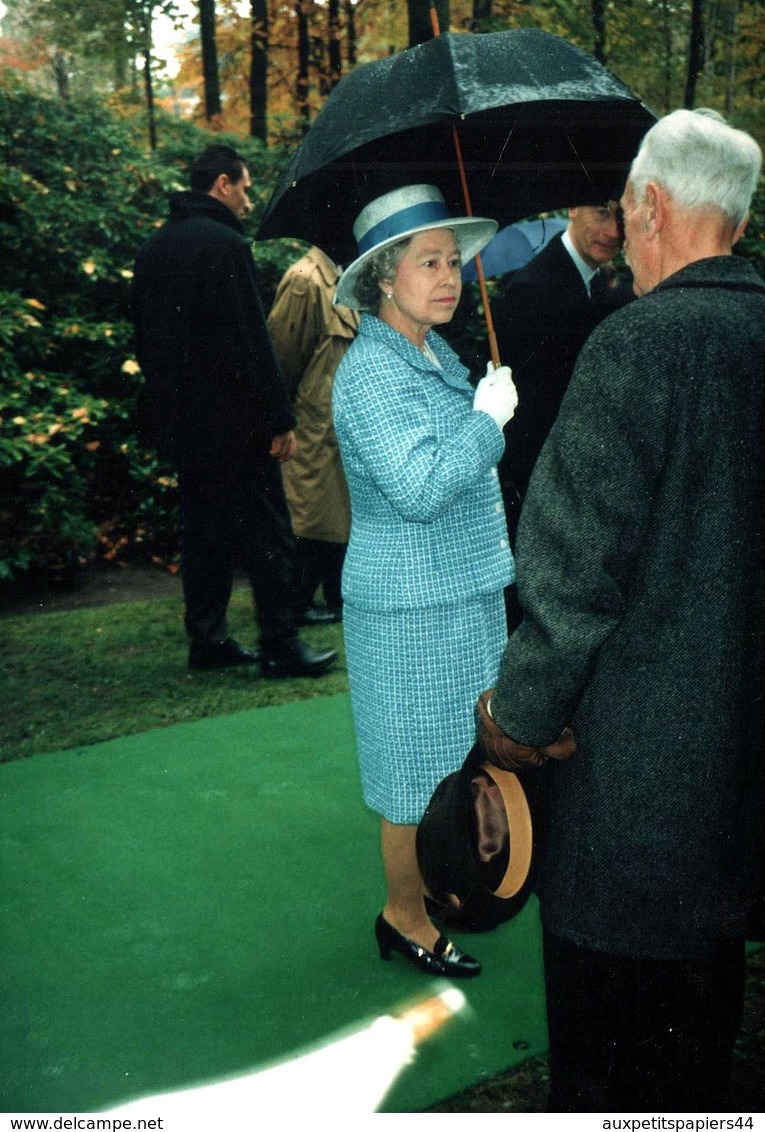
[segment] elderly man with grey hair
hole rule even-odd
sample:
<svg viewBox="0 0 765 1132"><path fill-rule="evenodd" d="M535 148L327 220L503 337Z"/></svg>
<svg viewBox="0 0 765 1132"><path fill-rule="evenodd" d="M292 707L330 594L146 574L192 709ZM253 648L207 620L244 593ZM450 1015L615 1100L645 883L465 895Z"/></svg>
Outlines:
<svg viewBox="0 0 765 1132"><path fill-rule="evenodd" d="M622 201L627 253L639 298L599 326L583 348L558 418L531 478L518 534L517 569L524 620L508 642L495 688L483 693L477 707L479 740L491 762L544 775L548 805L540 892L550 1044L550 1111L725 1111L729 1101L731 1055L743 1002L744 948L761 877L763 764L762 700L764 579L763 390L765 383L765 284L749 263L731 251L744 230L762 162L758 144L712 111L670 113L649 131L633 164ZM561 762L559 737L572 730L576 753Z"/></svg>

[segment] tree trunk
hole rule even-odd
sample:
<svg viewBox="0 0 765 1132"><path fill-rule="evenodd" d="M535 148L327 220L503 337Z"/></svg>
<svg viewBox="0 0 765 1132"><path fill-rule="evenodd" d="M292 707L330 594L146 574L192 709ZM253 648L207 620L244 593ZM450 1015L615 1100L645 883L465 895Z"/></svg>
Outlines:
<svg viewBox="0 0 765 1132"><path fill-rule="evenodd" d="M431 5L430 0L407 0L408 15L409 47L421 43L426 42L433 37L430 9ZM449 0L435 0L434 6L437 13L440 31L445 34L449 29Z"/></svg>
<svg viewBox="0 0 765 1132"><path fill-rule="evenodd" d="M329 0L328 7L328 46L329 68L329 82L330 88L335 88L342 75L342 65L340 41L340 7L339 0Z"/></svg>
<svg viewBox="0 0 765 1132"><path fill-rule="evenodd" d="M127 86L128 78L129 50L124 36L117 38L114 44L113 62L114 66L114 87L115 91L121 91Z"/></svg>
<svg viewBox="0 0 765 1132"><path fill-rule="evenodd" d="M309 128L309 113L308 96L310 47L308 21L308 14L309 0L298 0L295 6L298 26L298 72L296 84L296 97L298 113L302 118L303 133Z"/></svg>
<svg viewBox="0 0 765 1132"><path fill-rule="evenodd" d="M208 121L221 113L221 102L217 55L215 7L215 0L199 0L200 22L200 30L205 98L205 114Z"/></svg>
<svg viewBox="0 0 765 1132"><path fill-rule="evenodd" d="M57 92L60 98L67 101L70 97L70 85L67 55L61 48L57 48L54 53L51 62L55 80Z"/></svg>
<svg viewBox="0 0 765 1132"><path fill-rule="evenodd" d="M251 0L251 56L250 79L250 135L267 143L267 66L269 29L267 0Z"/></svg>
<svg viewBox="0 0 765 1132"><path fill-rule="evenodd" d="M684 105L686 109L693 109L695 105L697 80L704 67L705 41L703 0L692 0L688 62L688 68L685 92Z"/></svg>
<svg viewBox="0 0 765 1132"><path fill-rule="evenodd" d="M739 0L731 0L731 8L729 16L729 22L727 42L726 88L725 95L725 113L727 117L732 114L735 106L736 55L738 32Z"/></svg>
<svg viewBox="0 0 765 1132"><path fill-rule="evenodd" d="M152 151L156 150L157 144L156 122L153 89L152 65L153 67L150 32L149 30L144 55L144 81L147 110L150 147Z"/></svg>
<svg viewBox="0 0 765 1132"><path fill-rule="evenodd" d="M670 5L670 0L662 0L662 28L664 44L663 61L664 112L669 113L672 108L672 84L674 69L673 31L673 12Z"/></svg>
<svg viewBox="0 0 765 1132"><path fill-rule="evenodd" d="M716 67L716 47L718 20L718 0L705 0L704 18L705 36L706 45L704 55L704 77L709 89L713 89Z"/></svg>
<svg viewBox="0 0 765 1132"><path fill-rule="evenodd" d="M473 0L473 30L480 32L488 29L488 25L492 15L492 0Z"/></svg>
<svg viewBox="0 0 765 1132"><path fill-rule="evenodd" d="M605 0L591 0L592 21L594 34L593 47L593 52L595 57L600 63L605 64L606 60L606 36L605 13Z"/></svg>
<svg viewBox="0 0 765 1132"><path fill-rule="evenodd" d="M144 0L137 12L144 61L143 74L143 81L147 111L149 142L152 151L156 150L157 142L156 122L153 89L153 44L152 27L154 11L153 0Z"/></svg>
<svg viewBox="0 0 765 1132"><path fill-rule="evenodd" d="M311 65L316 73L319 94L323 101L329 95L331 88L328 58L328 42L320 36L309 35L310 50L309 55L309 75Z"/></svg>
<svg viewBox="0 0 765 1132"><path fill-rule="evenodd" d="M356 65L357 59L357 38L355 18L355 9L353 0L344 0L344 7L346 22L347 59L350 70Z"/></svg>

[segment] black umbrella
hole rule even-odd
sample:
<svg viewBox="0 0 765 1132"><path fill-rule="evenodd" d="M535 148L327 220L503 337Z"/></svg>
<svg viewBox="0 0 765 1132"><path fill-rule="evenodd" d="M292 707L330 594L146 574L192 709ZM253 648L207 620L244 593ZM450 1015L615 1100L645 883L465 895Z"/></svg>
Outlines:
<svg viewBox="0 0 765 1132"><path fill-rule="evenodd" d="M341 264L356 256L351 224L362 207L380 194L407 184L427 182L440 188L454 214L465 213L464 192L455 156L452 128L457 127L473 212L506 224L539 212L619 198L629 166L642 137L656 118L625 85L590 55L557 36L535 29L519 29L489 34L445 34L398 54L357 68L338 83L281 176L259 227L258 239L292 236L317 245Z"/></svg>

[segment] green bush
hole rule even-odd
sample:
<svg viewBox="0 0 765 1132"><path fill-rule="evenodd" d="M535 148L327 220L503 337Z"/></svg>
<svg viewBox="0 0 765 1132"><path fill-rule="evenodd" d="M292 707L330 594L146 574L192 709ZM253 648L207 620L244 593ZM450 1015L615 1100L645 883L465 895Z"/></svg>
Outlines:
<svg viewBox="0 0 765 1132"><path fill-rule="evenodd" d="M37 95L15 81L0 82L0 344L0 584L40 572L67 571L95 557L173 563L178 557L178 491L173 469L160 463L136 436L136 408L144 382L132 351L128 296L135 250L166 215L168 193L187 185L187 167L211 136L188 122L159 115L159 147L153 155L147 151L142 115L133 107L90 100L66 102ZM255 224L286 155L250 139L216 135L241 150L253 171ZM259 245L256 255L268 304L283 271L301 250L296 242Z"/></svg>
<svg viewBox="0 0 765 1132"><path fill-rule="evenodd" d="M87 516L88 477L92 474L101 442L98 435L109 415L109 403L84 391L63 374L47 366L50 338L43 323L44 311L38 300L24 300L16 293L0 293L0 340L4 350L0 359L0 379L3 395L0 423L0 580L8 581L23 571L44 569L67 570L91 551L95 536L95 523Z"/></svg>

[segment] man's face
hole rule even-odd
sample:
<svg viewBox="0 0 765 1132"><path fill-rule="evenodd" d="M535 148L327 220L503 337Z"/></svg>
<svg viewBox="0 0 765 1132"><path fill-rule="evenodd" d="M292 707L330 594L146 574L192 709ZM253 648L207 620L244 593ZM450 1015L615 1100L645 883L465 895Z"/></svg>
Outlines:
<svg viewBox="0 0 765 1132"><path fill-rule="evenodd" d="M223 203L231 210L238 219L243 220L252 208L248 193L252 183L247 167L243 167L243 178L235 182L227 178L224 193Z"/></svg>
<svg viewBox="0 0 765 1132"><path fill-rule="evenodd" d="M632 183L628 180L621 202L625 235L624 247L626 260L633 274L633 288L637 296L643 295L657 285L652 280L650 267L649 248L646 238L645 212L646 206L645 200L636 204Z"/></svg>
<svg viewBox="0 0 765 1132"><path fill-rule="evenodd" d="M575 248L590 267L596 268L612 260L619 252L621 245L621 236L618 219L619 211L619 201L609 200L606 205L598 206L581 206L569 209L569 232Z"/></svg>

